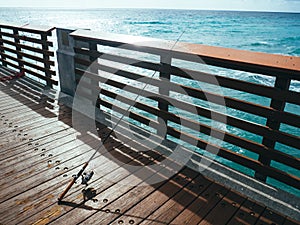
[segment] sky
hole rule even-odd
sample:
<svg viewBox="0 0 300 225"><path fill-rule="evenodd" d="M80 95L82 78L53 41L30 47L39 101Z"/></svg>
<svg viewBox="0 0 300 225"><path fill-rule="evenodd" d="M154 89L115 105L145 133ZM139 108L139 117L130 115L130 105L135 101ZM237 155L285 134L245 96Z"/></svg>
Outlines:
<svg viewBox="0 0 300 225"><path fill-rule="evenodd" d="M215 10L236 10L257 11L300 12L300 0L0 0L0 7L42 7L73 8L157 8L180 9L192 9Z"/></svg>

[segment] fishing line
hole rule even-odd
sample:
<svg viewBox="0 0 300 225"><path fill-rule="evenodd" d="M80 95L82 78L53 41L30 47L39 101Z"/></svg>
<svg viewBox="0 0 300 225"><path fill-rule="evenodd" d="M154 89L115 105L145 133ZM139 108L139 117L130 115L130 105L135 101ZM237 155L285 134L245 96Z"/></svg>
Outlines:
<svg viewBox="0 0 300 225"><path fill-rule="evenodd" d="M134 105L130 105L126 110L125 112L120 118L107 135L106 135L101 143L90 158L89 159L89 160L85 162L82 168L78 173L78 174L74 176L72 181L69 184L63 193L59 196L58 201L61 201L67 193L77 180L80 176L81 177L84 171L88 165L93 159L95 157L97 153L103 146L110 137L111 135L116 129L123 120L127 114L128 113L129 113L133 106ZM146 87L151 84L151 80L148 84L147 82L135 98L133 102L136 103L138 99L143 93L144 92ZM185 29L176 40L172 47L171 47L169 51L170 51L168 56L172 55L171 54L171 52L179 41L186 31ZM154 71L150 78L153 78L158 71ZM163 66L161 62L159 66ZM91 178L93 174L91 174L90 178ZM92 173L92 172L93 171L89 172Z"/></svg>
<svg viewBox="0 0 300 225"><path fill-rule="evenodd" d="M120 118L114 126L110 131L107 136L106 135L103 141L100 145L96 150L95 152L90 158L87 162L89 163L95 156L97 152L98 151L100 150L102 146L103 146L110 136L115 130L118 126L123 120L127 114L132 109L133 105L130 105L125 112ZM136 97L136 98L132 101L136 103L138 99L143 93L145 89L148 85L151 85L151 83L146 83L142 89L140 91ZM185 32L184 30L181 35L178 38L170 50L171 52L175 46L181 38ZM153 78L157 72L158 71L154 71L154 73L149 77L152 78Z"/></svg>

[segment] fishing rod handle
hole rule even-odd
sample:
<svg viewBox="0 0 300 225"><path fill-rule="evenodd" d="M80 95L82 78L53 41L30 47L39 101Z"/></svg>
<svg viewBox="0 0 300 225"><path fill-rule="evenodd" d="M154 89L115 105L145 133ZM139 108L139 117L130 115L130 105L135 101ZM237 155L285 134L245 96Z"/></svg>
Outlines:
<svg viewBox="0 0 300 225"><path fill-rule="evenodd" d="M71 188L79 177L81 176L85 169L88 165L88 162L86 162L83 166L81 170L80 170L76 176L76 177L73 178L67 187L61 195L59 196L58 201L61 201Z"/></svg>
<svg viewBox="0 0 300 225"><path fill-rule="evenodd" d="M64 197L74 184L76 180L74 177L62 194L59 196L58 201L61 201Z"/></svg>

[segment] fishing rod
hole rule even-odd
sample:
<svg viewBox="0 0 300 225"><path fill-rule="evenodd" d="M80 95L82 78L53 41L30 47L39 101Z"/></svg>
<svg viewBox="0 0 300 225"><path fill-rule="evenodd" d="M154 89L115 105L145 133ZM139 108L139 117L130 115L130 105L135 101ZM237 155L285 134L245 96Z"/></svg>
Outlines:
<svg viewBox="0 0 300 225"><path fill-rule="evenodd" d="M88 185L87 184L87 183L92 177L94 173L92 170L90 173L84 173L85 170L89 164L93 159L96 155L97 153L103 146L118 126L123 119L124 119L126 114L130 111L133 106L134 105L130 105L126 110L125 112L120 118L110 131L105 137L93 154L89 159L87 162L85 162L83 166L79 172L75 175L66 188L59 197L58 200L60 202L76 182L79 177L82 177L82 184ZM134 102L137 102L138 98L141 96L145 89L150 83L146 83L134 100ZM187 30L184 30L177 39L173 45L170 49L170 54L185 32ZM157 71L153 71L155 72L149 78L153 78Z"/></svg>

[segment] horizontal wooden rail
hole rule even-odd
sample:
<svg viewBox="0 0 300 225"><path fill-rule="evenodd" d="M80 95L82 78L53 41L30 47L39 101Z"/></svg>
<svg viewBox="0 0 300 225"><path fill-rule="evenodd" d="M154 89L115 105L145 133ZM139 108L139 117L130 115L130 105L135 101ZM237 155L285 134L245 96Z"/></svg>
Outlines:
<svg viewBox="0 0 300 225"><path fill-rule="evenodd" d="M53 49L48 48L53 47L53 43L47 39L52 35L53 27L32 26L27 24L23 25L15 24L0 24L0 54L1 58L0 61L2 66L6 66L13 70L22 71L31 78L37 81L44 81L43 83L50 87L59 83L55 80L56 72L54 69L55 64L53 59L54 55Z"/></svg>
<svg viewBox="0 0 300 225"><path fill-rule="evenodd" d="M17 53L19 52L15 50L7 47L3 47L3 51L4 50L9 53L18 54L20 54L23 58L27 58L38 62L45 63L45 60L41 57L40 56L32 55L28 53L23 53L25 52ZM52 61L48 60L50 61L46 61L49 65L54 66L55 64L53 60ZM40 54L41 56L43 55L41 54Z"/></svg>
<svg viewBox="0 0 300 225"><path fill-rule="evenodd" d="M5 37L17 38L24 41L40 44L46 44L51 47L53 47L53 43L52 42L39 39L26 36L27 35L16 35L4 32L0 32L0 36L1 35Z"/></svg>
<svg viewBox="0 0 300 225"><path fill-rule="evenodd" d="M202 82L212 84L212 75L216 79L219 85L225 88L228 88L236 90L265 97L272 98L279 100L286 100L286 102L297 104L300 104L300 93L291 91L286 91L275 89L277 88L262 85L245 81L234 79L228 77L224 77L214 74L210 74L199 71L183 68L179 68L175 66L171 66L171 74L181 77L189 79L192 75L195 80ZM75 53L86 56L91 56L97 58L130 65L137 67L151 70L156 71L160 71L161 67L160 64L147 61L139 60L133 58L120 56L111 54L103 53L96 51L90 51L87 49L74 48ZM80 64L88 66L92 63L91 61L78 58L76 58L75 61Z"/></svg>
<svg viewBox="0 0 300 225"><path fill-rule="evenodd" d="M39 34L44 33L50 36L52 32L55 28L56 27L48 26L43 26L35 25L25 24L9 23L11 24L6 23L5 24L1 24L1 28L8 29L6 30L11 30L16 28L20 31L36 34Z"/></svg>
<svg viewBox="0 0 300 225"><path fill-rule="evenodd" d="M15 43L14 41L11 41L3 39L2 38L1 42L8 45L12 47L19 47L25 50L31 51L31 52L35 53L46 54L44 55L54 56L54 52L53 52L46 50L41 49L41 48L29 46L27 45Z"/></svg>
<svg viewBox="0 0 300 225"><path fill-rule="evenodd" d="M58 85L58 81L57 81L45 76L42 74L35 72L31 69L29 69L22 67L19 66L6 60L2 60L2 63L6 65L8 65L13 68L19 70L23 71L26 73L24 74L28 74L40 79L44 80L45 81L53 84L54 85Z"/></svg>
<svg viewBox="0 0 300 225"><path fill-rule="evenodd" d="M107 34L78 30L69 35L76 41L74 46L75 80L83 91L85 98L99 97L96 106L103 110L109 109L114 113L125 114L127 105L134 108L127 117L139 124L153 128L160 135L160 117L166 124L166 131L165 138L176 143L176 139L191 145L203 151L208 149L215 150L220 161L224 159L234 162L255 172L255 177L265 182L268 177L300 190L300 159L289 148L300 149L300 135L289 130L280 129L280 124L286 124L296 129L300 129L300 114L285 110L285 104L289 103L300 106L300 93L290 90L291 81L300 79L300 57L276 55L185 43L178 43L155 39L111 34ZM232 73L239 71L258 74L273 77L275 81L273 86L255 83L248 79L243 80L236 78L219 75L188 66L187 62L211 68L210 66L224 68ZM250 101L237 95L231 96L217 91L217 89L239 91L241 95L252 96ZM278 162L294 170L287 170L283 167L275 167L272 162ZM209 104L225 107L225 111L219 111L210 107ZM224 142L226 147L217 144L210 141L209 137ZM286 148L277 149L276 143L284 144ZM262 104L258 99L263 99L271 105ZM230 129L221 129L217 124L222 124ZM134 96L142 96L137 103ZM245 153L236 152L236 149L243 149ZM180 66L174 63L180 59ZM199 82L199 86L190 85Z"/></svg>
<svg viewBox="0 0 300 225"><path fill-rule="evenodd" d="M272 55L265 53L250 52L248 51L217 47L208 46L185 43L177 43L170 41L165 41L157 39L140 37L134 37L127 35L110 34L98 32L93 32L86 30L78 30L72 33L72 34L77 40L91 42L101 45L148 53L158 55L170 55L174 58L190 61L195 61L197 64L201 58L201 62L209 65L238 70L263 74L276 77L279 76L289 76L291 79L300 80L300 58L280 55ZM201 57L200 58L194 57L195 56Z"/></svg>
<svg viewBox="0 0 300 225"><path fill-rule="evenodd" d="M268 149L264 146L255 142L252 142L248 140L226 132L225 133L222 131L206 125L199 122L197 123L194 121L184 118L172 113L165 111L161 111L157 108L141 103L140 102L136 103L131 99L118 95L115 93L102 89L100 93L113 99L117 99L122 102L129 105L133 105L137 108L145 111L157 116L162 116L167 117L171 121L178 124L183 124L189 128L190 128L207 135L211 135L212 137L217 138L224 136L224 141L252 151L259 154L260 153L276 159L276 161L280 162L300 170L300 159L295 158L289 155L273 149Z"/></svg>
<svg viewBox="0 0 300 225"><path fill-rule="evenodd" d="M264 172L262 173L273 178L277 178L280 182L289 182L293 186L300 189L300 178L290 175L285 172L278 170L274 168L265 166L258 162L252 159L233 152L227 149L212 145L212 144L199 138L196 138L186 133L177 130L171 127L168 127L167 133L171 135L189 143L193 144L197 143L197 146L202 149L213 148L217 149L218 155L227 159L254 170L257 170L258 168ZM129 118L136 120L142 123L147 125L151 122L154 128L159 129L159 125L156 121L151 121L150 119L133 112L130 112ZM126 113L126 109L120 107L112 104L105 100L101 100L100 104L117 112L121 114Z"/></svg>
<svg viewBox="0 0 300 225"><path fill-rule="evenodd" d="M251 122L246 121L232 116L223 114L218 112L209 110L209 109L186 102L182 101L178 101L178 106L183 110L193 113L196 111L198 115L211 119L214 117L216 121L223 123L227 123L227 125L233 126L238 128L261 136L265 136L282 143L297 148L300 144L300 138L283 132L268 129L268 127L258 124ZM163 96L157 93L151 92L145 90L141 93L140 89L136 87L104 77L91 73L81 69L76 69L75 72L80 75L84 75L89 78L95 83L102 82L113 87L122 89L126 86L126 91L136 94L141 94L141 96L148 97L149 99L156 100L161 98L169 102L175 101L174 99L168 96Z"/></svg>
<svg viewBox="0 0 300 225"><path fill-rule="evenodd" d="M27 66L37 70L42 71L42 72L46 70L43 66L40 66L27 61L23 59L18 59L18 58L8 54L4 53L2 54L5 58L10 59L16 62L21 63L25 66ZM56 75L56 72L52 70L48 70L48 72L52 75Z"/></svg>
<svg viewBox="0 0 300 225"><path fill-rule="evenodd" d="M300 104L300 93L296 92L290 91L279 90L274 87L266 86L254 83L244 81L227 77L224 77L212 74L204 73L200 71L196 71L184 68L172 67L170 72L174 75L179 76L185 78L190 78L191 75L199 81L207 83L212 84L211 76L214 76L218 82L220 86L252 94L265 97L272 98L279 100L286 100L286 102L297 104Z"/></svg>
<svg viewBox="0 0 300 225"><path fill-rule="evenodd" d="M211 101L213 103L219 104L225 101L227 107L243 111L249 113L267 118L271 117L275 118L283 123L285 123L293 126L300 127L300 116L286 112L279 112L275 110L270 107L267 107L247 102L224 96L217 95L213 93L210 93L206 91L199 90L183 85L168 82L168 81L154 79L146 77L141 75L120 70L109 66L99 65L96 69L110 73L134 80L143 79L143 82L147 82L157 86L168 86L170 89L170 91L174 91L179 90L181 94L187 94L192 97L204 100L208 97ZM75 59L75 63L76 62L80 64L85 63L82 65L87 65L87 61L80 59Z"/></svg>

